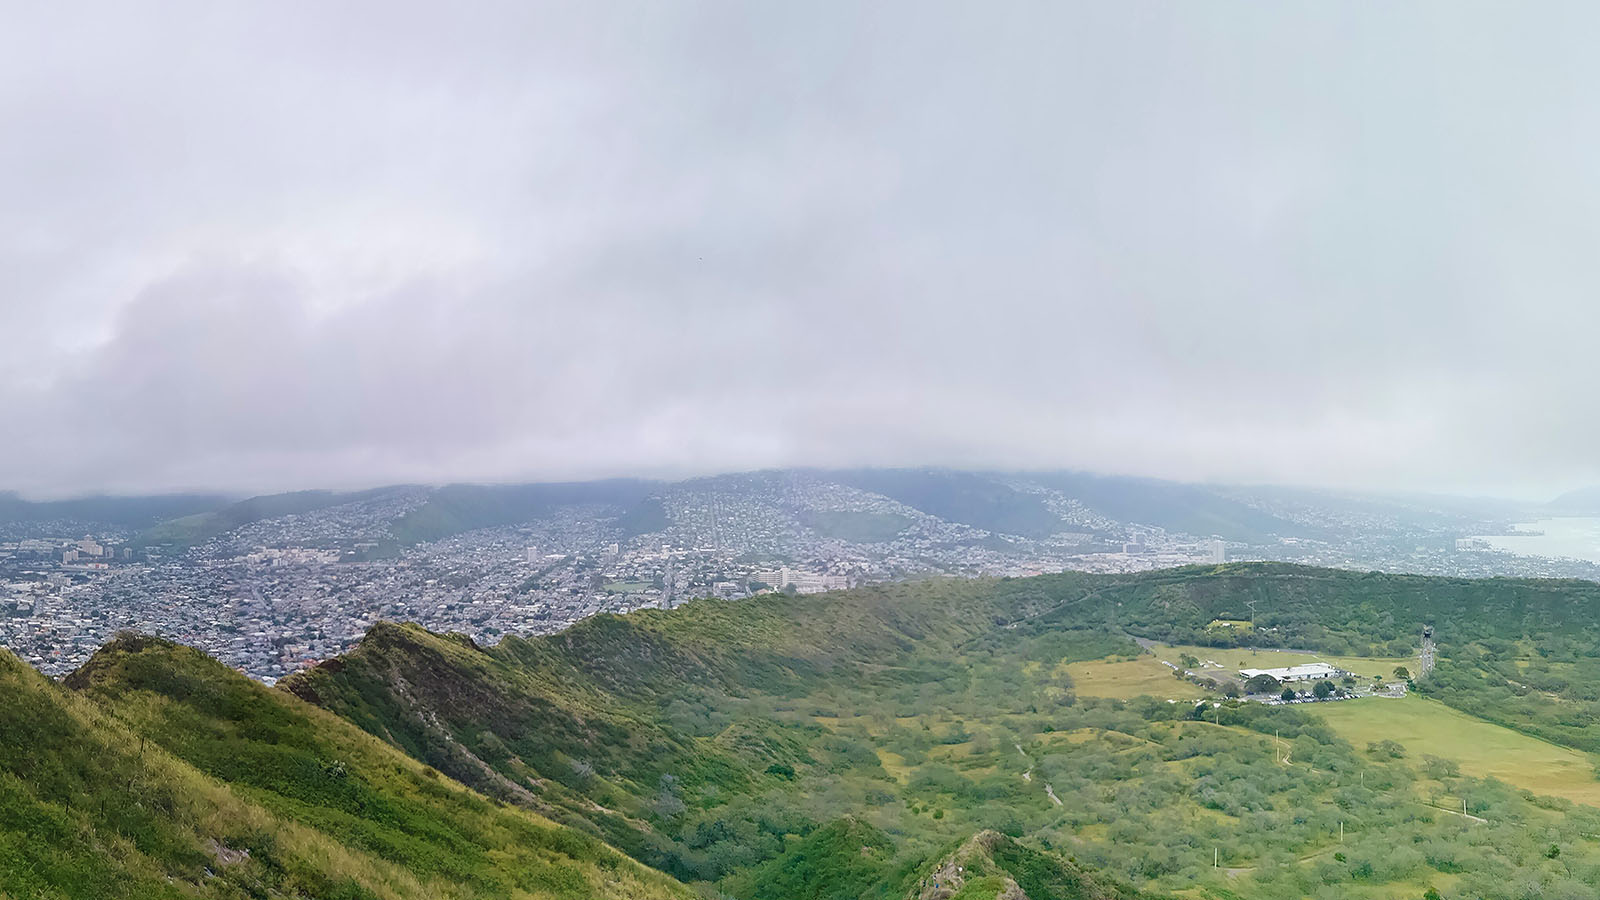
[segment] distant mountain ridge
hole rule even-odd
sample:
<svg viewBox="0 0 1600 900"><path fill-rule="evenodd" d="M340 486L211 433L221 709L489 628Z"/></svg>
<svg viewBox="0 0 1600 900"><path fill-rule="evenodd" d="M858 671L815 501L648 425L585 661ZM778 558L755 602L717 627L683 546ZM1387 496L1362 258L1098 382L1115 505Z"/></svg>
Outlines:
<svg viewBox="0 0 1600 900"><path fill-rule="evenodd" d="M424 492L425 500L388 524L396 540L404 544L437 540L472 530L536 521L566 508L585 507L600 510L623 537L662 531L672 523L662 499L682 490L709 490L732 498L772 480L799 478L864 491L940 520L1001 535L1038 540L1059 533L1095 530L1063 516L1061 502L1123 527L1159 529L1176 534L1246 543L1271 542L1279 538L1335 540L1340 514L1371 522L1402 515L1439 518L1424 499L1366 498L1282 489L1252 489L1074 472L973 472L942 469L803 469L708 477L679 482L621 479L574 483L458 484L435 487L395 486L355 492L301 491L228 502L209 497L87 500L40 505L0 495L0 521L72 512L86 517L98 511L125 524L144 524L138 544L186 548L263 519L320 510L408 490ZM907 523L902 517L840 510L796 510L800 522L851 540L886 540ZM1348 512L1308 517L1302 508L1319 503ZM1485 508L1504 515L1503 506L1484 503ZM1451 501L1465 510L1467 501Z"/></svg>
<svg viewBox="0 0 1600 900"><path fill-rule="evenodd" d="M1550 501L1544 508L1546 512L1556 515L1574 515L1591 516L1600 515L1600 485L1567 492Z"/></svg>
<svg viewBox="0 0 1600 900"><path fill-rule="evenodd" d="M336 492L320 490L310 490L248 498L222 507L162 522L142 531L136 542L141 545L192 546L246 525L272 518L307 513L339 505L382 496L406 489L403 485L356 492Z"/></svg>
<svg viewBox="0 0 1600 900"><path fill-rule="evenodd" d="M96 496L52 501L27 501L14 493L0 492L0 523L17 522L41 522L65 520L108 524L121 527L144 528L169 519L210 512L231 502L231 498L213 494L183 494L140 496Z"/></svg>

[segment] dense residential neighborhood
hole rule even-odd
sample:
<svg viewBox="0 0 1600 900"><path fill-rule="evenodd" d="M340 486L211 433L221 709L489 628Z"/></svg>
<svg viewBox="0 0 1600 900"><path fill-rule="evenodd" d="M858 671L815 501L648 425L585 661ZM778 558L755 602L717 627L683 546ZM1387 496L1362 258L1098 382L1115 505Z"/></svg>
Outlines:
<svg viewBox="0 0 1600 900"><path fill-rule="evenodd" d="M191 520L144 529L62 519L0 523L0 641L49 674L68 672L121 628L149 630L198 647L267 682L345 650L377 620L413 621L492 644L504 635L552 633L595 613L667 607L699 597L733 600L769 592L809 593L883 581L944 575L1008 577L1073 570L1115 573L1242 559L1278 560L1423 573L1481 570L1495 574L1595 575L1594 564L1456 548L1459 534L1499 526L1495 521L1431 514L1409 519L1392 509L1219 499L1224 510L1269 511L1287 536L1236 534L1232 538L1181 531L1182 522L1139 521L1106 515L1061 485L1042 479L926 473L903 477L771 471L641 487L632 511L602 498L550 505L508 523L456 528L432 540L401 539L438 496L434 488L401 487L336 497L282 514L242 515L201 531L189 545L169 539ZM1098 505L1116 509L1116 496Z"/></svg>

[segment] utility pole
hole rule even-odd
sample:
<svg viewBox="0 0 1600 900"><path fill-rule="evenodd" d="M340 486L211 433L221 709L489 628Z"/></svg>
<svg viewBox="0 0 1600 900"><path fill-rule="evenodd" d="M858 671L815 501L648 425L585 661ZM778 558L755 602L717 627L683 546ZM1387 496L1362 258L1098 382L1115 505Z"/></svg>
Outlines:
<svg viewBox="0 0 1600 900"><path fill-rule="evenodd" d="M1219 848L1214 846L1214 869L1219 868Z"/></svg>
<svg viewBox="0 0 1600 900"><path fill-rule="evenodd" d="M1250 611L1250 624L1253 632L1257 624L1255 623L1256 616L1255 612L1257 603L1256 599L1253 598L1246 601L1246 603Z"/></svg>
<svg viewBox="0 0 1600 900"><path fill-rule="evenodd" d="M1339 838L1341 845L1344 841L1344 824L1342 819L1339 824L1340 830L1340 838Z"/></svg>

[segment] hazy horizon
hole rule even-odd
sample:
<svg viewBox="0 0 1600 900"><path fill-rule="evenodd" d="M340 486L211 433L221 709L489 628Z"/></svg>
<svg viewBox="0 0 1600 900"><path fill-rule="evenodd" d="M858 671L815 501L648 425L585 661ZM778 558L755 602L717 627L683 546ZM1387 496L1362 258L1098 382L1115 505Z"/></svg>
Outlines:
<svg viewBox="0 0 1600 900"><path fill-rule="evenodd" d="M1585 94L1600 70L1584 39L1600 21L1596 8L1419 3L1402 7L1124 4L1000 5L478 4L442 15L429 3L178 5L157 16L133 6L13 5L0 40L0 106L11 137L1 146L0 315L0 487L37 497L214 489L236 494L385 484L687 476L780 467L894 466L1093 471L1181 481L1547 499L1600 481L1589 386L1600 380L1591 234L1600 226L1600 112Z"/></svg>
<svg viewBox="0 0 1600 900"><path fill-rule="evenodd" d="M283 485L257 489L193 486L147 491L108 491L32 493L0 485L0 498L10 496L33 504L102 498L129 499L169 496L221 497L234 501L255 497L308 492L354 493L403 488L435 489L452 485L495 486L636 481L674 484L705 479L733 478L790 472L826 474L833 472L902 470L1022 477L1069 474L1101 479L1124 479L1222 490L1253 491L1302 491L1329 495L1401 500L1432 499L1527 504L1531 512L1570 493L1584 493L1594 486L1582 486L1550 496L1341 488L1316 485L1210 481L1187 481L1134 474L1063 468L966 468L936 465L819 467L796 466L684 473L620 474L588 478L567 478L445 479L433 481L398 481L330 483ZM1586 514L1556 513L1560 516Z"/></svg>

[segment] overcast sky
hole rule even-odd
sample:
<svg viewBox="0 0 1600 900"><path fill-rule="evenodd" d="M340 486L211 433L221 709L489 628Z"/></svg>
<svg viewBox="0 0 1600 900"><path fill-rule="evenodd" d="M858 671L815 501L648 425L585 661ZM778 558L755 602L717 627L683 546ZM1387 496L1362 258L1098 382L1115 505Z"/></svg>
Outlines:
<svg viewBox="0 0 1600 900"><path fill-rule="evenodd" d="M1594 5L1254 3L409 3L0 3L0 485L37 496L200 487L244 491L399 482L694 474L782 465L891 464L1076 468L1201 480L1541 495L1600 480L1600 62Z"/></svg>

